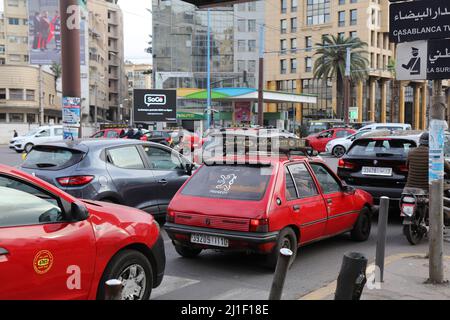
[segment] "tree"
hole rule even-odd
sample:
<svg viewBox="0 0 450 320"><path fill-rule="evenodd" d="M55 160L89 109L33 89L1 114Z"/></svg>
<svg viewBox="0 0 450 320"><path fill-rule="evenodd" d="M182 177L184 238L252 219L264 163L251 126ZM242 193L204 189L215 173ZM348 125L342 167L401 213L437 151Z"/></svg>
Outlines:
<svg viewBox="0 0 450 320"><path fill-rule="evenodd" d="M152 35L149 35L150 39L147 43L148 45L148 46L145 50L145 52L149 54L153 54L153 48Z"/></svg>
<svg viewBox="0 0 450 320"><path fill-rule="evenodd" d="M366 48L368 44L357 38L350 37L346 38L340 36L328 35L322 36L322 43L315 44L318 48L315 54L317 58L314 65L314 78L324 80L331 79L336 80L337 86L337 98L338 102L337 113L338 118L344 118L343 94L344 92L344 82L346 66L347 48L351 47L351 68L352 72L350 77L351 83L357 83L364 80L368 77L368 68L369 62L367 58L368 54Z"/></svg>
<svg viewBox="0 0 450 320"><path fill-rule="evenodd" d="M52 67L51 65L50 69L53 73L55 78L55 91L57 91L57 83L59 79L62 75L62 68L61 64L54 62L53 61Z"/></svg>

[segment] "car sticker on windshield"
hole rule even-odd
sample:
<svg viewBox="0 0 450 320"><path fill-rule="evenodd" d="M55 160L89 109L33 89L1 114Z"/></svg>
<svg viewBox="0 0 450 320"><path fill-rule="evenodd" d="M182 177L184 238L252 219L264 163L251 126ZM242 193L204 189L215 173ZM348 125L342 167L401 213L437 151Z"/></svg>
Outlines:
<svg viewBox="0 0 450 320"><path fill-rule="evenodd" d="M221 175L219 180L218 181L219 184L216 186L216 190L210 192L214 193L223 194L228 194L231 189L237 178L238 177L234 174L229 174L231 175Z"/></svg>
<svg viewBox="0 0 450 320"><path fill-rule="evenodd" d="M33 265L34 269L37 274L42 275L48 273L52 267L54 261L53 256L50 251L44 250L42 250L36 254L33 261Z"/></svg>

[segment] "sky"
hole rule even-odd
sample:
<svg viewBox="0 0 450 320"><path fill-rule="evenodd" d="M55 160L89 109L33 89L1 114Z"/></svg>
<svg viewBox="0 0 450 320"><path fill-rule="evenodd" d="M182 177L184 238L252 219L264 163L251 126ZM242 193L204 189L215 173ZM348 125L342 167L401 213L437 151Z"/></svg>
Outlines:
<svg viewBox="0 0 450 320"><path fill-rule="evenodd" d="M152 59L151 56L144 51L147 46L147 43L150 39L149 35L152 31L152 14L146 10L147 8L151 9L152 5L152 0L120 0L119 4L122 9L124 16L124 30L125 52L125 59L133 61L135 63L151 63Z"/></svg>

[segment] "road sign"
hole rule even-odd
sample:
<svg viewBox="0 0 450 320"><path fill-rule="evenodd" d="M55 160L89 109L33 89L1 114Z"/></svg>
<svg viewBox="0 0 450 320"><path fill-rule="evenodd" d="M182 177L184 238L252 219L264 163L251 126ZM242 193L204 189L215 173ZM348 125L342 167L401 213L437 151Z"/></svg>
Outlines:
<svg viewBox="0 0 450 320"><path fill-rule="evenodd" d="M134 89L134 122L177 122L177 97L176 90L148 90Z"/></svg>
<svg viewBox="0 0 450 320"><path fill-rule="evenodd" d="M427 79L432 80L446 79L450 79L450 39L442 39L440 40L432 40L428 41L428 52Z"/></svg>
<svg viewBox="0 0 450 320"><path fill-rule="evenodd" d="M449 36L450 30L450 1L446 0L424 0L420 1L396 3L390 4L390 39L392 42L399 43L408 41L412 41L445 38Z"/></svg>
<svg viewBox="0 0 450 320"><path fill-rule="evenodd" d="M359 116L359 108L357 107L350 107L349 110L349 119L352 120L357 120Z"/></svg>
<svg viewBox="0 0 450 320"><path fill-rule="evenodd" d="M409 42L398 44L397 49L397 59L396 72L397 80L427 80L427 58L428 48L427 41L416 41L414 42Z"/></svg>

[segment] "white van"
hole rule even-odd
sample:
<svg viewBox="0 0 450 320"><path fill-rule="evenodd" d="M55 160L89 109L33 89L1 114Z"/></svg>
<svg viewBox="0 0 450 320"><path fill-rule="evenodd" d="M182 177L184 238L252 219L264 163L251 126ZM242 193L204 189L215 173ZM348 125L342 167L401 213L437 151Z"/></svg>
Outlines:
<svg viewBox="0 0 450 320"><path fill-rule="evenodd" d="M390 131L401 130L412 130L412 126L410 124L394 123L374 123L376 124L372 124L362 127L359 131L359 132L364 131L386 130L392 130Z"/></svg>
<svg viewBox="0 0 450 320"><path fill-rule="evenodd" d="M31 131L24 136L20 136L11 140L10 143L10 148L14 150L19 153L25 152L29 153L34 145L63 140L63 126L43 126Z"/></svg>

